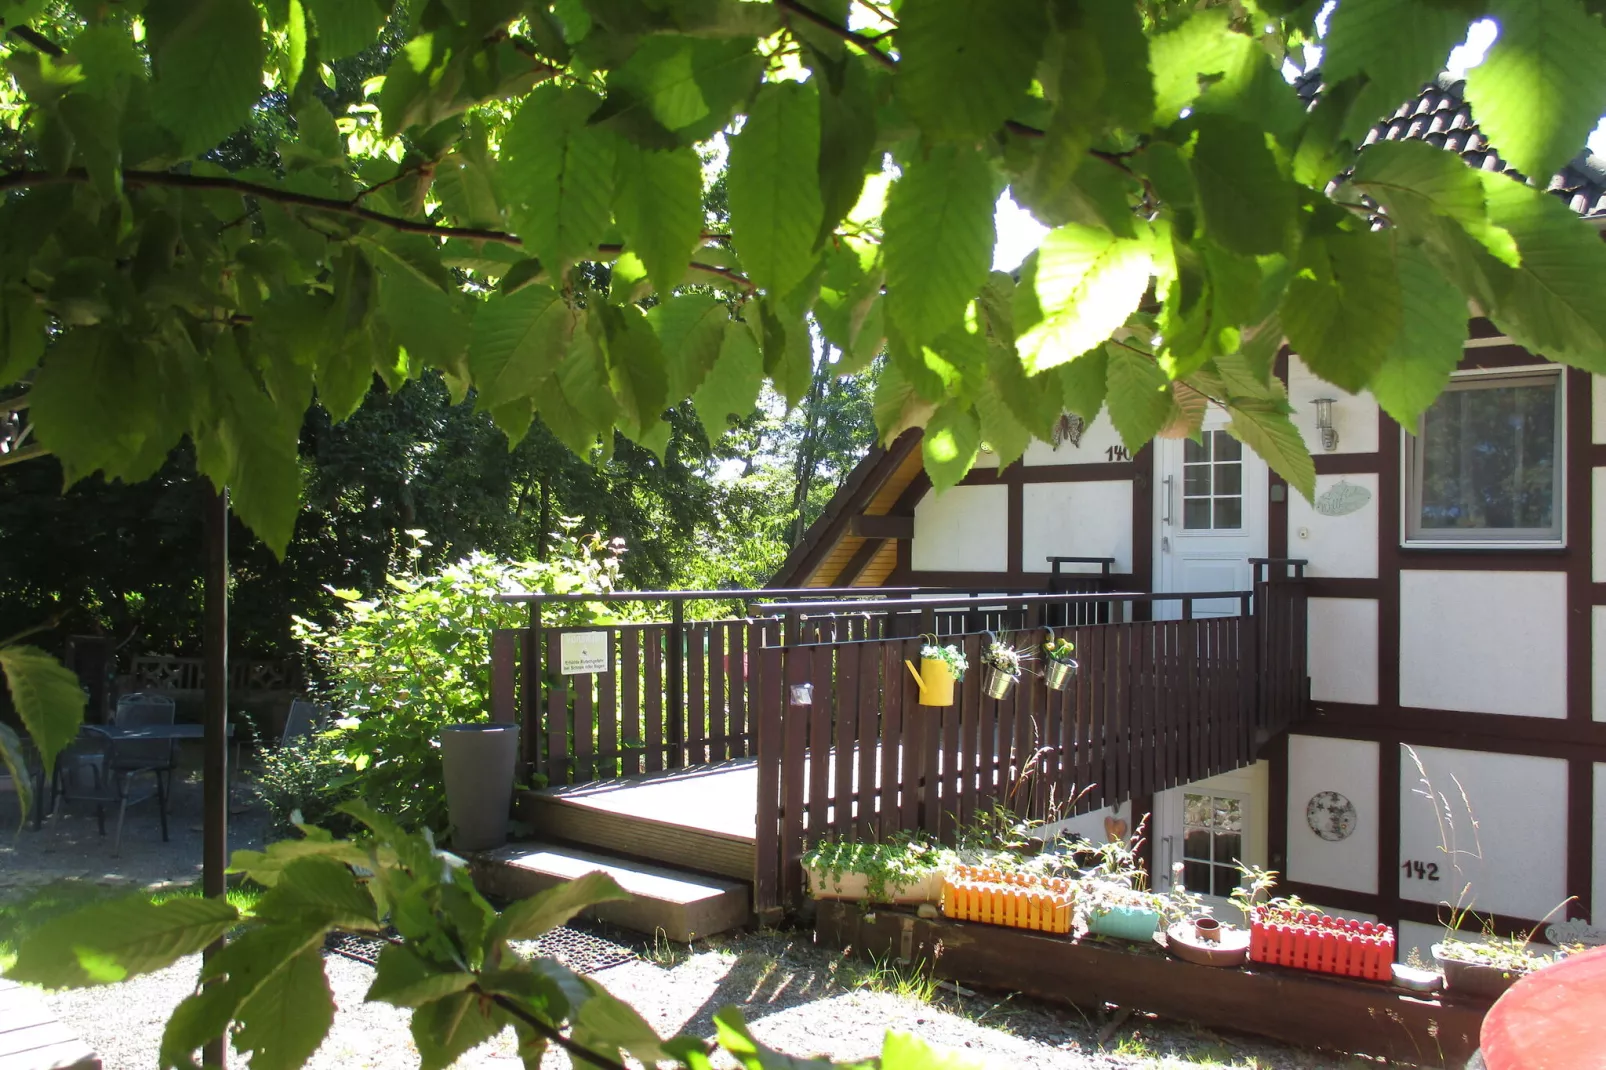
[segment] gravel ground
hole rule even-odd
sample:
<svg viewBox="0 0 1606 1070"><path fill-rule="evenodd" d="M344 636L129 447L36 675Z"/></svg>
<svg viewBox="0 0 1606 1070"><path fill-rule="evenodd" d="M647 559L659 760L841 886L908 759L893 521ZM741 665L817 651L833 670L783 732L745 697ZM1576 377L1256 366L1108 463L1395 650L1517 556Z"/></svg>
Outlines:
<svg viewBox="0 0 1606 1070"><path fill-rule="evenodd" d="M1357 1060L1294 1049L1258 1039L1212 1033L1187 1025L1134 1017L1101 1044L1099 1026L1072 1010L1015 998L959 995L939 989L929 1001L899 989L898 978L813 946L808 932L745 933L690 950L641 947L643 958L596 973L597 980L638 1009L663 1036L683 1031L711 1039L713 1012L732 1003L742 1010L759 1039L787 1053L859 1059L878 1052L884 1031L895 1029L964 1051L991 1066L1037 1068L1236 1066L1265 1070L1316 1070L1363 1065ZM152 886L192 883L200 877L200 785L191 779L175 792L171 842L162 844L152 803L130 809L120 858L96 830L93 806L79 804L38 831L0 837L0 899L27 894L29 888L65 879L114 886ZM189 958L165 970L110 987L49 995L54 1012L101 1054L105 1070L152 1070L165 1019L194 986L199 960ZM339 1009L330 1035L308 1066L318 1070L402 1069L418 1066L405 1010L362 1002L373 973L368 965L331 954L325 967ZM460 1067L517 1065L511 1030L460 1059ZM231 817L231 849L260 846L263 824L259 813ZM0 827L15 827L15 798L0 795ZM542 1065L556 1069L570 1065L566 1055L554 1051Z"/></svg>

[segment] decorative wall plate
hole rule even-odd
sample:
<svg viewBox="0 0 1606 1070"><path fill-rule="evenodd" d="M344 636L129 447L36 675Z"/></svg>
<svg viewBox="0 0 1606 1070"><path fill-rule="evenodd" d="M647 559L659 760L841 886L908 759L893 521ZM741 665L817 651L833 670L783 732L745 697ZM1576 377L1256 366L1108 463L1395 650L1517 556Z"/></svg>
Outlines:
<svg viewBox="0 0 1606 1070"><path fill-rule="evenodd" d="M1344 480L1340 481L1316 497L1314 504L1316 512L1325 516L1335 517L1350 514L1364 507L1371 499L1371 493L1367 488Z"/></svg>
<svg viewBox="0 0 1606 1070"><path fill-rule="evenodd" d="M1308 825L1315 834L1324 840L1335 842L1348 838L1355 830L1357 816L1355 806L1346 796L1334 791L1321 791L1312 796L1307 805L1306 814Z"/></svg>

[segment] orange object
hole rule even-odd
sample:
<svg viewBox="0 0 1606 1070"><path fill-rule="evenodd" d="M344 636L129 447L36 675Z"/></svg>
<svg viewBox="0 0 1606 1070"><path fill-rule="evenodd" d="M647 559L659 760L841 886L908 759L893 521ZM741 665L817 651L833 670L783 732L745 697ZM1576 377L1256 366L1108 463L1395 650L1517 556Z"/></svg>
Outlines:
<svg viewBox="0 0 1606 1070"><path fill-rule="evenodd" d="M942 913L951 918L1054 933L1068 933L1071 928L1074 887L1068 880L1007 873L988 867L960 865L944 876L942 898Z"/></svg>
<svg viewBox="0 0 1606 1070"><path fill-rule="evenodd" d="M1395 956L1395 936L1391 927L1379 923L1354 921L1316 913L1303 913L1288 921L1273 921L1261 910L1251 923L1250 959L1255 961L1376 981L1389 981Z"/></svg>

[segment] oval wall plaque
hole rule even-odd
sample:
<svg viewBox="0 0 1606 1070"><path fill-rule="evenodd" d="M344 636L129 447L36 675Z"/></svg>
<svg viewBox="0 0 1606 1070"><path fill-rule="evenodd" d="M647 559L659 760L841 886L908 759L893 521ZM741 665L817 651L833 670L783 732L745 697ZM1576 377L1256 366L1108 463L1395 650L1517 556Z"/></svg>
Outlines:
<svg viewBox="0 0 1606 1070"><path fill-rule="evenodd" d="M1357 511L1366 505L1371 499L1371 492L1365 487L1342 480L1317 497L1314 504L1317 512L1322 515L1335 517L1349 514Z"/></svg>

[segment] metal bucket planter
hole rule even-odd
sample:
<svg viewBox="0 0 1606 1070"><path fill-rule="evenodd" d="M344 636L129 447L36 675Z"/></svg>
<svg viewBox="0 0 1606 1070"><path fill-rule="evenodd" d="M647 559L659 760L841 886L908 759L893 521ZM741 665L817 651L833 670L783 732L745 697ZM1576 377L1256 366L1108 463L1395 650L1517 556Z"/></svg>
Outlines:
<svg viewBox="0 0 1606 1070"><path fill-rule="evenodd" d="M1048 659L1044 675L1046 686L1052 691L1064 691L1074 682L1079 666L1075 660L1063 661Z"/></svg>
<svg viewBox="0 0 1606 1070"><path fill-rule="evenodd" d="M506 842L518 748L519 728L512 724L477 723L446 726L441 735L444 778L452 833L450 838L453 849L460 852L483 850L500 846Z"/></svg>
<svg viewBox="0 0 1606 1070"><path fill-rule="evenodd" d="M1006 697L1011 689L1019 679L1018 675L1009 674L992 666L987 666L983 677L982 688L985 696L994 699L1002 699Z"/></svg>

